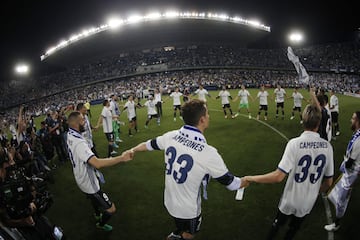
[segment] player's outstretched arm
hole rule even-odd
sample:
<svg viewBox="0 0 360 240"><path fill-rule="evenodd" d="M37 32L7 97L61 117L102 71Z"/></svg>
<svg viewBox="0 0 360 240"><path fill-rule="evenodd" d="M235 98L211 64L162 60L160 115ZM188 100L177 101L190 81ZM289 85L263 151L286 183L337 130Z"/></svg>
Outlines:
<svg viewBox="0 0 360 240"><path fill-rule="evenodd" d="M312 102L312 104L316 105L319 110L321 111L321 106L317 98L315 93L315 89L314 88L310 88L310 95Z"/></svg>
<svg viewBox="0 0 360 240"><path fill-rule="evenodd" d="M95 127L95 130L96 128L97 130L102 123L103 117L101 114L98 119L97 124Z"/></svg>
<svg viewBox="0 0 360 240"><path fill-rule="evenodd" d="M111 158L98 158L95 156L91 157L88 161L89 164L98 169L115 165L121 162L126 162L132 160L134 153L130 150L128 150L124 152L119 156L118 156Z"/></svg>
<svg viewBox="0 0 360 240"><path fill-rule="evenodd" d="M146 142L143 142L139 144L130 150L131 151L134 153L139 152L148 151L148 149L146 145Z"/></svg>
<svg viewBox="0 0 360 240"><path fill-rule="evenodd" d="M247 176L243 177L245 180L251 183L251 182L262 183L278 183L282 181L285 178L286 174L278 169L275 170L275 171L265 174L261 175Z"/></svg>
<svg viewBox="0 0 360 240"><path fill-rule="evenodd" d="M244 177L241 178L241 183L240 188L245 188L249 186L250 184L250 182Z"/></svg>

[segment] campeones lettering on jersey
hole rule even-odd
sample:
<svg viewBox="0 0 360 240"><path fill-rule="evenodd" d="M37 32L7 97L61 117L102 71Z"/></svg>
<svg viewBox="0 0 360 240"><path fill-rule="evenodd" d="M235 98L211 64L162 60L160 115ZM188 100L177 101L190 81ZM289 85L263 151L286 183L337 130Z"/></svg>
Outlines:
<svg viewBox="0 0 360 240"><path fill-rule="evenodd" d="M328 148L328 143L326 142L301 142L300 145L300 149L313 149L324 148Z"/></svg>
<svg viewBox="0 0 360 240"><path fill-rule="evenodd" d="M205 146L197 142L191 140L183 136L179 135L175 135L172 139L178 142L184 146L188 147L199 152L201 152L204 148Z"/></svg>

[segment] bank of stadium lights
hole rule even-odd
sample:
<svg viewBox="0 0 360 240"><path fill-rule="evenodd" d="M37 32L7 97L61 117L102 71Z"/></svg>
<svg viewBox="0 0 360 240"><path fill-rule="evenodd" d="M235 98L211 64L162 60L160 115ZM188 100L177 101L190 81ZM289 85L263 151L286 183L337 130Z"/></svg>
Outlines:
<svg viewBox="0 0 360 240"><path fill-rule="evenodd" d="M289 40L293 43L298 43L302 42L304 37L302 36L304 35L298 32L292 32L294 33L289 34Z"/></svg>
<svg viewBox="0 0 360 240"><path fill-rule="evenodd" d="M17 64L15 67L15 73L18 75L27 75L29 72L29 66L26 64Z"/></svg>
<svg viewBox="0 0 360 240"><path fill-rule="evenodd" d="M158 12L152 12L145 15L131 15L126 18L115 17L108 20L107 23L101 25L97 27L93 27L88 29L85 29L79 33L71 35L67 40L62 40L55 46L50 47L41 57L41 61L45 59L59 50L64 48L73 43L95 34L102 32L107 30L116 29L124 25L137 24L150 21L155 21L173 19L199 19L219 21L223 21L238 24L244 25L259 29L265 31L270 32L270 27L263 24L258 21L254 20L249 20L238 16L234 16L234 17L224 14L215 13L211 12L207 13L203 12L188 12L180 12L171 10L173 11L167 11L162 13Z"/></svg>

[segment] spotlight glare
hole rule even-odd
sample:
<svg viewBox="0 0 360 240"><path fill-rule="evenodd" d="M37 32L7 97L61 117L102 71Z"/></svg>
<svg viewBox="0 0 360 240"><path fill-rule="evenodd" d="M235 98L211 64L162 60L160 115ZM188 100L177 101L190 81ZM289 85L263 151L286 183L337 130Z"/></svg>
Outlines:
<svg viewBox="0 0 360 240"><path fill-rule="evenodd" d="M298 32L293 32L295 33L291 33L289 36L289 40L296 43L301 42L303 40L303 36L302 34Z"/></svg>
<svg viewBox="0 0 360 240"><path fill-rule="evenodd" d="M154 20L160 19L162 15L161 14L157 12L152 12L154 13L150 13L144 17L145 19Z"/></svg>
<svg viewBox="0 0 360 240"><path fill-rule="evenodd" d="M118 18L112 18L108 20L108 26L112 29L113 29L117 28L123 24L123 20ZM102 27L101 25L101 28L105 28L104 24Z"/></svg>
<svg viewBox="0 0 360 240"><path fill-rule="evenodd" d="M132 15L128 17L127 22L130 23L137 23L142 21L143 17L139 15Z"/></svg>
<svg viewBox="0 0 360 240"><path fill-rule="evenodd" d="M19 64L15 66L15 72L20 75L26 75L29 71L29 66L25 64Z"/></svg>

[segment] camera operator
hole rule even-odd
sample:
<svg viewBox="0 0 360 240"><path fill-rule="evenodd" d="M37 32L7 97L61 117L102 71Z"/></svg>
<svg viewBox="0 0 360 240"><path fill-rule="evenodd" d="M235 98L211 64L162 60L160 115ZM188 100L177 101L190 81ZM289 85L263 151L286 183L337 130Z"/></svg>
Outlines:
<svg viewBox="0 0 360 240"><path fill-rule="evenodd" d="M16 228L18 233L23 237L20 239L37 240L62 239L62 235L55 237L54 232L54 228L50 222L42 214L48 209L49 205L48 203L53 203L49 197L45 199L37 196L42 195L40 192L38 192L33 179L26 178L23 168L19 167L15 164L10 165L7 153L6 152L1 146L0 153L0 225L12 228ZM18 239L18 236L12 236L12 239Z"/></svg>
<svg viewBox="0 0 360 240"><path fill-rule="evenodd" d="M6 203L4 203L4 197L2 192L0 192L0 200L1 198L0 205L0 221L5 225L11 227L25 227L34 226L35 224L33 217L32 219L32 214L36 211L36 207L33 201L30 201L28 205L28 216L26 216L19 218L12 218L10 217L6 208ZM6 183L7 171L6 169L11 166L9 163L8 158L5 151L0 151L0 186L3 187Z"/></svg>

